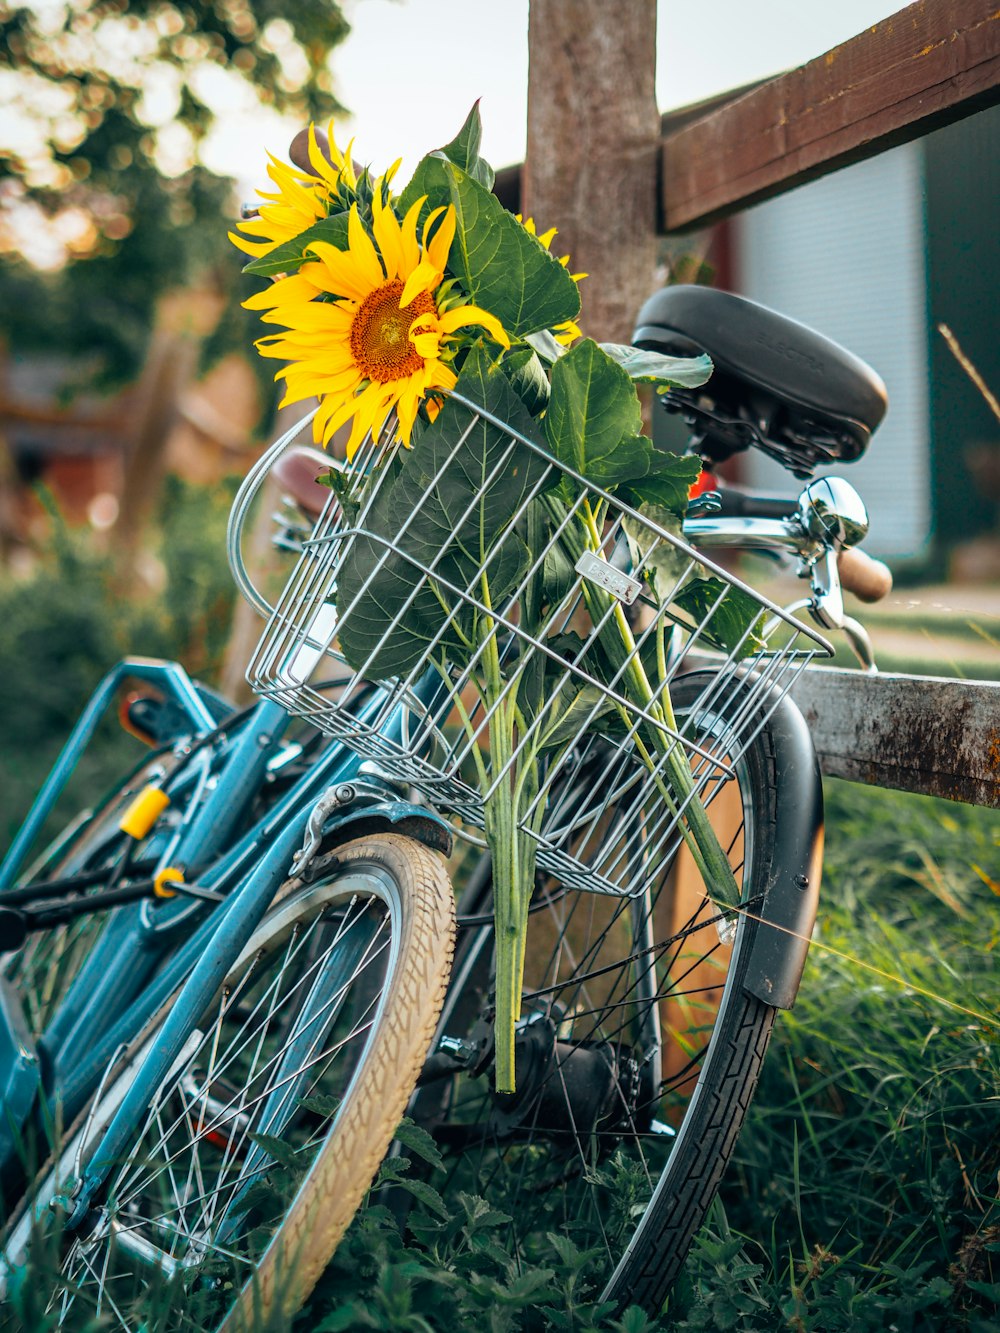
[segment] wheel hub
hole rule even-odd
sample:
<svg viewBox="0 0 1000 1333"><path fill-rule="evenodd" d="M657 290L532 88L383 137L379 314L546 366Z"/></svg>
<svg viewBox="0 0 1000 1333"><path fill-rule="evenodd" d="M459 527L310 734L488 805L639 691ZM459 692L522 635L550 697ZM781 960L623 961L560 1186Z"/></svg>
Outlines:
<svg viewBox="0 0 1000 1333"><path fill-rule="evenodd" d="M639 1098L639 1068L628 1047L617 1047L606 1041L578 1041L560 1039L561 1013L532 1013L519 1023L515 1035L515 1063L517 1090L513 1093L493 1093L492 1128L501 1136L523 1131L575 1138L597 1132L611 1133L627 1125L634 1128Z"/></svg>

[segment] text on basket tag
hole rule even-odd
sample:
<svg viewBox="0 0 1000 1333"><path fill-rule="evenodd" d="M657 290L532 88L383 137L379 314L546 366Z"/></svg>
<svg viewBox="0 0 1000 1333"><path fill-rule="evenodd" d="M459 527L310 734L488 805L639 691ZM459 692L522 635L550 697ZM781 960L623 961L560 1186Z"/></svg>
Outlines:
<svg viewBox="0 0 1000 1333"><path fill-rule="evenodd" d="M624 572L617 569L592 551L583 551L575 566L576 572L601 587L629 606L635 601L642 589L642 583Z"/></svg>

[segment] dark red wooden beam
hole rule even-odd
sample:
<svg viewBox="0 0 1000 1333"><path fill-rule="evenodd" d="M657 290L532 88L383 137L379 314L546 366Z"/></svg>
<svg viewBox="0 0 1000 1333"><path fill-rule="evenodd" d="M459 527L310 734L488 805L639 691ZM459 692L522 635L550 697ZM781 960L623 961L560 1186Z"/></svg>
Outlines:
<svg viewBox="0 0 1000 1333"><path fill-rule="evenodd" d="M1000 101L1000 6L996 0L920 0L806 65L774 79L665 135L662 150L662 229L670 232L705 225L850 163L866 158Z"/></svg>

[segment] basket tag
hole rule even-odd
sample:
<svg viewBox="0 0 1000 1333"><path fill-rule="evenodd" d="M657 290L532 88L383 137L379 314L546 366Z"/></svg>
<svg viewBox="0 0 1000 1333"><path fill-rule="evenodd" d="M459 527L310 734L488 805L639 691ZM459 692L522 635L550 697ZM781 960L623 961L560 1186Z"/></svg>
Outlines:
<svg viewBox="0 0 1000 1333"><path fill-rule="evenodd" d="M317 608L304 633L296 639L297 646L283 663L281 674L283 684L302 685L308 680L317 664L324 656L337 624L337 610L333 603L324 603Z"/></svg>
<svg viewBox="0 0 1000 1333"><path fill-rule="evenodd" d="M642 583L624 572L617 569L595 553L589 550L582 553L575 566L576 571L585 578L603 588L625 604L630 605L635 601L642 589Z"/></svg>

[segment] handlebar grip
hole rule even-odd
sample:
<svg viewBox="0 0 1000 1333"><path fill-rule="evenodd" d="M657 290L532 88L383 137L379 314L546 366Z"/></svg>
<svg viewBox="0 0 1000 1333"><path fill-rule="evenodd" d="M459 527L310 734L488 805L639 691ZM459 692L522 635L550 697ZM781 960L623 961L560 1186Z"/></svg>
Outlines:
<svg viewBox="0 0 1000 1333"><path fill-rule="evenodd" d="M894 579L889 568L882 562L874 559L855 547L840 551L837 562L841 585L865 603L875 603L891 593Z"/></svg>

